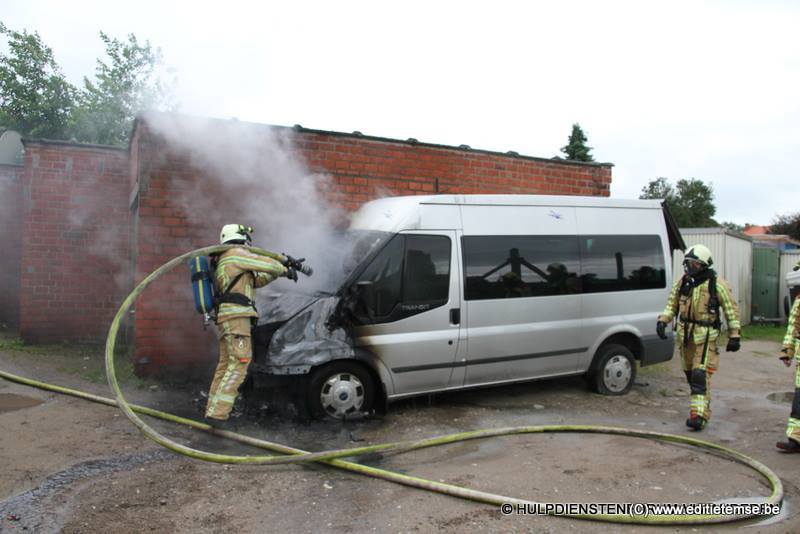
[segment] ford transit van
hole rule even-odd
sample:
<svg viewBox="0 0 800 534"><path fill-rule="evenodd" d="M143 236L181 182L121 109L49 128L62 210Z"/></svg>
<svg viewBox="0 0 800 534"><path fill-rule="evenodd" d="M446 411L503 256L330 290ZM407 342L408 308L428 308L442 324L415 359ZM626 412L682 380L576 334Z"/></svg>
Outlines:
<svg viewBox="0 0 800 534"><path fill-rule="evenodd" d="M368 410L380 403L422 394L584 374L596 392L621 396L632 388L637 368L671 359L674 339L660 340L655 333L656 319L666 302L672 281L671 250L685 247L671 216L660 201L564 196L504 195L439 195L386 198L369 202L354 214L348 235L348 266L333 291L315 295L278 319L275 314L262 318L254 333L255 356L252 370L256 384L269 385L276 376L303 375L303 395L313 415L340 418Z"/></svg>

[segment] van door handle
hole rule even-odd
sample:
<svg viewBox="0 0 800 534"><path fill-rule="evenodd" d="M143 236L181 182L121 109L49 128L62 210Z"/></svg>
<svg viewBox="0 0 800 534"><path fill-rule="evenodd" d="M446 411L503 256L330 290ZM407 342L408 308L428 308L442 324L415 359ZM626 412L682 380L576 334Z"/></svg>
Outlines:
<svg viewBox="0 0 800 534"><path fill-rule="evenodd" d="M450 309L450 323L454 325L459 325L460 323L460 308Z"/></svg>

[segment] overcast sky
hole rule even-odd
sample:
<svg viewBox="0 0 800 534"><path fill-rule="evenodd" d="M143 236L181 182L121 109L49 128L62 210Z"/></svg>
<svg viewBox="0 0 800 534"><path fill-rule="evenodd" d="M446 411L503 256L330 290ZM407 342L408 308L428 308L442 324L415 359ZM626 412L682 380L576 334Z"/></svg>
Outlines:
<svg viewBox="0 0 800 534"><path fill-rule="evenodd" d="M94 72L95 60L104 52L98 31L122 38L130 32L161 47L166 62L177 70L180 110L186 113L259 122L365 134L502 151L542 157L558 156L574 121L582 124L597 161L614 163L612 197L637 198L643 185L660 175L675 180L694 177L714 184L718 220L768 224L776 213L800 212L800 3L787 1L651 2L503 2L383 1L178 2L139 0L135 2L0 0L0 19L11 28L38 31L73 84Z"/></svg>

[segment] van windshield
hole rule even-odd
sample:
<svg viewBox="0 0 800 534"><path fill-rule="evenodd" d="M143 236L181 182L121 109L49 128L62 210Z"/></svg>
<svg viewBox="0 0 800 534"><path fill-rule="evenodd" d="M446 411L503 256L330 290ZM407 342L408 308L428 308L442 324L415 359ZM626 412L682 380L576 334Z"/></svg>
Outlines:
<svg viewBox="0 0 800 534"><path fill-rule="evenodd" d="M394 235L388 232L361 230L348 230L333 239L329 248L325 251L326 261L329 265L325 282L326 290L331 293L336 292L354 271L358 267L384 245Z"/></svg>
<svg viewBox="0 0 800 534"><path fill-rule="evenodd" d="M285 320L321 297L333 295L338 291L352 273L386 243L394 235L387 232L359 230L346 230L329 235L322 244L309 253L307 260L314 270L312 277L301 276L300 283L295 284L284 280L271 284L256 293L256 301L260 316L259 324Z"/></svg>

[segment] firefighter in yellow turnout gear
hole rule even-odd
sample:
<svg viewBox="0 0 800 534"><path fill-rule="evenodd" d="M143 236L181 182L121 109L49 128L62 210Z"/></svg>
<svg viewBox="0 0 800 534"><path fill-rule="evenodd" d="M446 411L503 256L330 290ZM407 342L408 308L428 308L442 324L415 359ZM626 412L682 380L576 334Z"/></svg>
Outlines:
<svg viewBox="0 0 800 534"><path fill-rule="evenodd" d="M226 251L219 256L216 263L215 280L217 299L217 321L219 341L219 360L210 389L205 416L210 419L227 420L237 397L239 388L245 379L252 356L251 328L258 315L255 305L255 289L266 285L282 275L296 281L297 275L293 265L287 265L268 257L254 254L243 247L236 247ZM236 224L223 226L220 237L221 244L249 244L252 228Z"/></svg>
<svg viewBox="0 0 800 534"><path fill-rule="evenodd" d="M783 452L800 452L800 297L795 297L788 320L787 330L782 343L783 347L780 358L787 367L791 365L791 360L795 360L797 364L795 375L795 391L791 411L786 430L787 441L776 443L776 447ZM795 269L800 269L800 261Z"/></svg>
<svg viewBox="0 0 800 534"><path fill-rule="evenodd" d="M683 368L691 390L690 415L685 424L694 431L701 431L710 418L710 379L719 366L719 350L717 344L721 326L721 317L724 313L728 328L728 340L726 351L738 351L740 347L740 319L737 305L728 282L718 277L711 267L713 260L707 247L698 244L691 247L686 252L684 262L685 273L673 286L666 307L657 320L657 333L662 339L666 338L666 325L677 318L677 340L680 350Z"/></svg>

